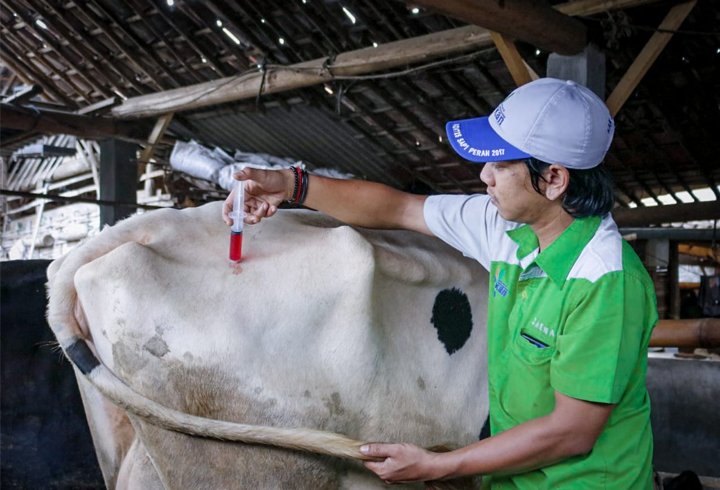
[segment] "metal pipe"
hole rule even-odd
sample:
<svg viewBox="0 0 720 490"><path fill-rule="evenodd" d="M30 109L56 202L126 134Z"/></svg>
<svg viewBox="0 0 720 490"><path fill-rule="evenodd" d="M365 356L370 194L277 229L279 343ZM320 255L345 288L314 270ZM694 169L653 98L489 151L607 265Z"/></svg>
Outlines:
<svg viewBox="0 0 720 490"><path fill-rule="evenodd" d="M671 320L663 320L659 321L652 333L650 341L650 347L691 347L713 348L720 347L720 318L701 318L699 319Z"/></svg>
<svg viewBox="0 0 720 490"><path fill-rule="evenodd" d="M52 194L40 194L28 192L16 191L5 189L0 189L0 195L7 195L34 198L37 199L45 199L63 202L82 202L101 205L119 205L150 210L155 209L162 209L168 206L153 206L127 202L105 200L76 197L69 197Z"/></svg>

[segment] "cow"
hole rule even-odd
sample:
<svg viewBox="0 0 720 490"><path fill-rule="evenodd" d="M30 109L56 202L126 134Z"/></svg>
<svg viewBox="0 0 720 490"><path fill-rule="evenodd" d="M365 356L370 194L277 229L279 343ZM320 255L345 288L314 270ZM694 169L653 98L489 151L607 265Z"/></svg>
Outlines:
<svg viewBox="0 0 720 490"><path fill-rule="evenodd" d="M311 210L286 210L245 230L242 262L228 261L229 230L220 219L220 202L182 210L164 209L137 215L109 227L48 267L48 322L65 354L73 363L103 477L108 488L313 488L382 488L385 484L363 467L359 447L363 441L409 442L428 447L459 447L476 441L488 415L485 316L488 277L478 264L434 238L410 232L353 228Z"/></svg>

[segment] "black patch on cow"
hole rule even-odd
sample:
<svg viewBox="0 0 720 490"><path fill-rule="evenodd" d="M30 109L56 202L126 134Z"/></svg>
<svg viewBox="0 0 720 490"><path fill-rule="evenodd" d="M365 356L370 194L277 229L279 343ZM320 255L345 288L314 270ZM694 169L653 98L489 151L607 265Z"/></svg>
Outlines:
<svg viewBox="0 0 720 490"><path fill-rule="evenodd" d="M443 343L448 354L452 354L464 346L470 335L473 327L471 309L469 301L466 295L460 290L456 288L441 290L436 297L433 307L431 321L438 333L438 339Z"/></svg>
<svg viewBox="0 0 720 490"><path fill-rule="evenodd" d="M86 375L99 365L99 362L84 340L79 339L66 349L66 354L84 375Z"/></svg>
<svg viewBox="0 0 720 490"><path fill-rule="evenodd" d="M490 425L490 419L489 414L486 419L479 435L479 440L481 440L487 438L491 436Z"/></svg>

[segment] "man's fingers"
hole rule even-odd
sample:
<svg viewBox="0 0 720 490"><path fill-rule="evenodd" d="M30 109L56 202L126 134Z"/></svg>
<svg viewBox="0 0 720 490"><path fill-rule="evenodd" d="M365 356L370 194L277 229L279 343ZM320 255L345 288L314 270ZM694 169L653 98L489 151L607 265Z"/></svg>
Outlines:
<svg viewBox="0 0 720 490"><path fill-rule="evenodd" d="M392 445L388 444L372 443L374 444L365 444L361 446L360 451L363 455L376 459L381 459L386 458L391 456L392 449Z"/></svg>
<svg viewBox="0 0 720 490"><path fill-rule="evenodd" d="M232 225L232 220L229 215L232 210L233 202L232 198L232 194L224 201L222 209L222 218L227 225Z"/></svg>
<svg viewBox="0 0 720 490"><path fill-rule="evenodd" d="M251 168L246 167L246 168L240 170L234 174L234 178L241 181L248 180L252 180L262 182L267 173L268 170Z"/></svg>

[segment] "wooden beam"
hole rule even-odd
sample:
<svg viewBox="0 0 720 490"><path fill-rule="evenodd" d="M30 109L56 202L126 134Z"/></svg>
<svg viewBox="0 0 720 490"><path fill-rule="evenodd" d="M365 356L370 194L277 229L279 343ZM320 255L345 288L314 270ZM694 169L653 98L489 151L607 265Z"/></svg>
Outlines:
<svg viewBox="0 0 720 490"><path fill-rule="evenodd" d="M64 94L56 89L54 84L41 72L34 67L28 64L24 56L17 55L16 53L8 53L0 49L0 60L9 67L16 73L23 75L23 77L33 82L42 82L44 89L47 94L49 99L58 101L70 105L75 104L72 100ZM12 56L7 55L12 54Z"/></svg>
<svg viewBox="0 0 720 490"><path fill-rule="evenodd" d="M517 86L521 86L538 78L537 74L533 73L518 51L514 42L502 34L492 31L491 35L494 42L511 75Z"/></svg>
<svg viewBox="0 0 720 490"><path fill-rule="evenodd" d="M520 39L547 51L568 55L580 53L587 43L587 32L585 26L579 21L561 13L551 7L547 3L530 0L505 0L501 2L494 0L404 0L408 4L424 6L432 10L459 20L495 31L514 39Z"/></svg>
<svg viewBox="0 0 720 490"><path fill-rule="evenodd" d="M553 6L553 8L567 15L574 16L588 16L612 10L620 10L635 7L646 4L655 2L656 0L643 1L631 0L577 0Z"/></svg>
<svg viewBox="0 0 720 490"><path fill-rule="evenodd" d="M709 247L696 245L684 244L678 244L678 252L681 254L687 255L704 259L709 259L714 261L720 263L720 249Z"/></svg>
<svg viewBox="0 0 720 490"><path fill-rule="evenodd" d="M673 6L659 27L659 31L655 32L607 99L606 103L612 116L616 115L630 96L644 76L673 36L673 32L665 32L677 30L695 5L697 0L693 0Z"/></svg>
<svg viewBox="0 0 720 490"><path fill-rule="evenodd" d="M376 48L367 48L338 54L329 69L325 65L327 57L280 68L268 67L262 93L275 93L325 82L336 76L361 75L421 62L427 62L440 57L491 46L492 40L489 30L475 26L457 28L380 45ZM253 98L258 94L263 77L260 72L252 72L147 95L129 98L111 111L114 117L125 119L159 116L166 113L197 109L218 104ZM658 0L625 0L609 3L624 8L652 3ZM584 5L589 10L608 4L607 0L592 0ZM554 6L560 13L574 2ZM575 9L575 15L585 15L585 10Z"/></svg>
<svg viewBox="0 0 720 490"><path fill-rule="evenodd" d="M134 127L131 123L115 121L109 118L96 118L67 113L49 111L33 110L3 103L0 103L0 127L22 131L56 134L69 134L92 139L101 138L129 136L139 129Z"/></svg>
<svg viewBox="0 0 720 490"><path fill-rule="evenodd" d="M143 150L139 159L138 163L142 164L146 164L150 161L158 143L172 120L174 113L169 113L161 116L157 121L151 132L150 136L148 139L148 143Z"/></svg>
<svg viewBox="0 0 720 490"><path fill-rule="evenodd" d="M42 93L44 87L34 84L17 93L4 99L3 102L9 104L14 104L19 105L35 96L36 95Z"/></svg>
<svg viewBox="0 0 720 490"><path fill-rule="evenodd" d="M354 76L384 70L398 66L427 61L437 57L488 45L492 41L488 32L473 26L461 28L390 43L375 48L371 47L339 54L332 63L328 65L328 58L321 58L285 67L269 67L264 75L257 71L153 94L130 98L112 110L112 115L119 118L150 117L166 113L199 108L221 103L256 97L262 85L262 93L272 93L309 86L332 80L334 76Z"/></svg>
<svg viewBox="0 0 720 490"><path fill-rule="evenodd" d="M111 97L81 108L74 112L79 115L97 114L102 113L109 111L113 106L119 105L120 98L115 96L116 97Z"/></svg>
<svg viewBox="0 0 720 490"><path fill-rule="evenodd" d="M707 202L703 202L683 204L663 205L658 206L631 208L617 208L612 211L613 216L619 227L647 226L646 225L700 220L717 219L720 214L720 201L711 201Z"/></svg>

